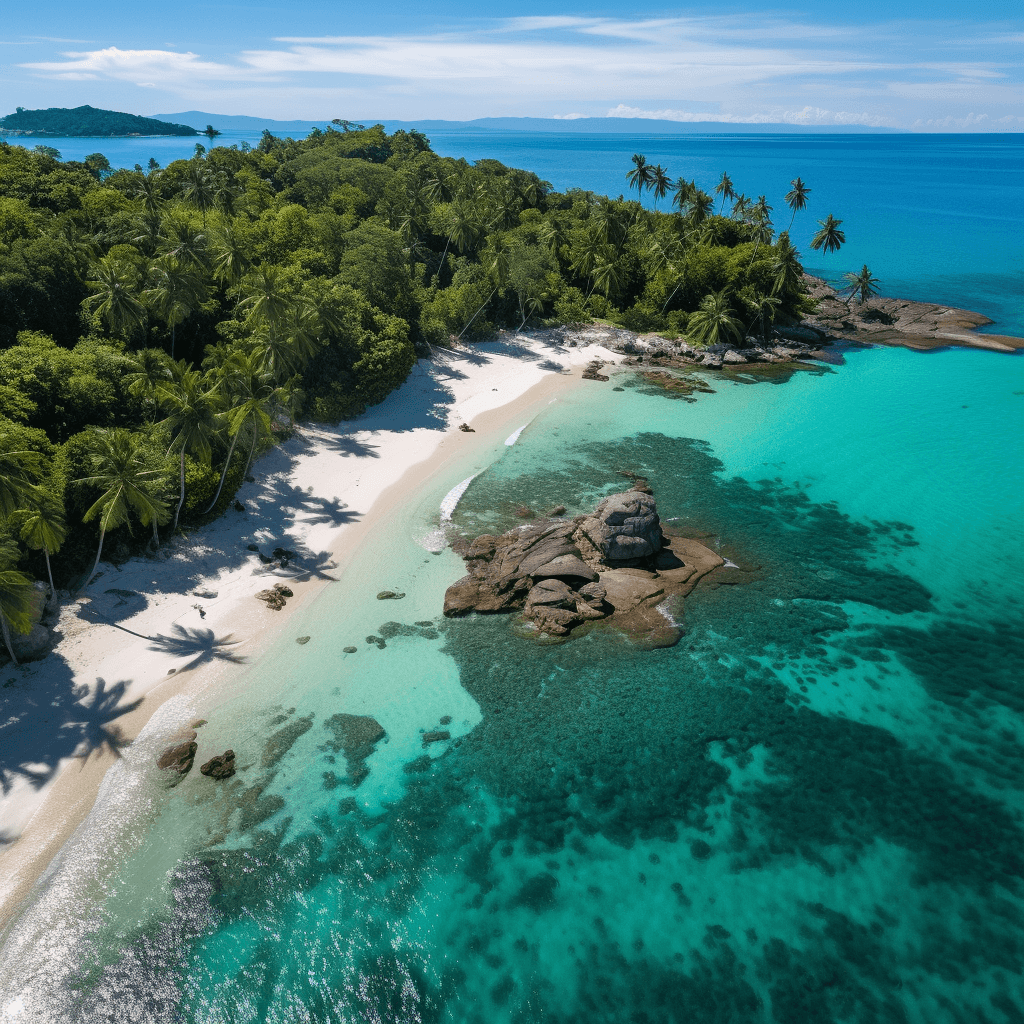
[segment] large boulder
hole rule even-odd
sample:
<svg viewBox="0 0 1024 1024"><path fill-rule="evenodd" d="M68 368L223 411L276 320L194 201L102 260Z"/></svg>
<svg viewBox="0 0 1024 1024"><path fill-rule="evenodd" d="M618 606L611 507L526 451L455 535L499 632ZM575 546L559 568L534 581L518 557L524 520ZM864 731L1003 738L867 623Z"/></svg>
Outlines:
<svg viewBox="0 0 1024 1024"><path fill-rule="evenodd" d="M27 634L22 634L10 629L10 644L19 663L41 659L50 653L54 638L52 631L40 622L36 622Z"/></svg>
<svg viewBox="0 0 1024 1024"><path fill-rule="evenodd" d="M602 500L593 514L584 518L574 534L574 539L587 560L597 560L606 564L636 561L650 557L662 548L663 537L655 499L650 495L635 490L611 495Z"/></svg>

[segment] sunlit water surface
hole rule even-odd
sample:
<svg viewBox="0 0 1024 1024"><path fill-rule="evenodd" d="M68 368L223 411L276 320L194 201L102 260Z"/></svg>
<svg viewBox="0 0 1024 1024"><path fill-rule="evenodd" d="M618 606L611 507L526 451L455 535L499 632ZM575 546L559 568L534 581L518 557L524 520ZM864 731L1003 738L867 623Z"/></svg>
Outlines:
<svg viewBox="0 0 1024 1024"><path fill-rule="evenodd" d="M1024 735L1024 544L1024 360L985 353L853 350L844 366L771 377L708 373L712 393L681 401L627 372L571 393L483 464L455 466L403 510L339 583L289 622L289 635L248 673L246 693L209 712L200 753L234 747L242 770L219 784L194 773L170 791L155 778L158 722L109 777L102 803L0 952L0 1020L42 1022L527 1022L1006 1022L1024 1015L1024 835L1021 746ZM479 469L454 513L453 526L471 534L516 526L516 510L566 504L575 515L640 472L652 482L663 518L737 563L686 599L684 640L672 649L641 653L604 628L550 646L517 637L508 617L440 618L444 590L463 570L452 552L430 553L444 495ZM387 733L375 747L357 745L342 715L372 715ZM424 746L423 732L448 728L452 739ZM407 594L400 602L376 601L383 587Z"/></svg>

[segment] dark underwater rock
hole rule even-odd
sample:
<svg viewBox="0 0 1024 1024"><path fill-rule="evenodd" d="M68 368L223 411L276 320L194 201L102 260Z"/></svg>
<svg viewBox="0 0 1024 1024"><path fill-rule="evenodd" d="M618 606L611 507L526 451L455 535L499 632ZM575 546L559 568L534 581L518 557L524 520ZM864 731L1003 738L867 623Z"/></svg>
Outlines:
<svg viewBox="0 0 1024 1024"><path fill-rule="evenodd" d="M382 726L372 717L339 713L332 716L324 722L324 728L331 733L333 738L327 741L326 748L336 753L343 752L348 770L348 780L353 787L358 786L369 773L364 761L374 750L377 743L385 737L386 733Z"/></svg>
<svg viewBox="0 0 1024 1024"><path fill-rule="evenodd" d="M221 780L229 778L235 774L235 755L233 750L229 749L222 754L214 756L200 767L200 773L215 780Z"/></svg>

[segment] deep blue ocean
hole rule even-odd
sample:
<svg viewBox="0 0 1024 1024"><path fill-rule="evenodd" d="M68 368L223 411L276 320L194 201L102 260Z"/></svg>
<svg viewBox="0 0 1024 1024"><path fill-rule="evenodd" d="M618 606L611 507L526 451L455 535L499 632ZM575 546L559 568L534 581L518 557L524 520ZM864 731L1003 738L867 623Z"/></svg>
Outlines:
<svg viewBox="0 0 1024 1024"><path fill-rule="evenodd" d="M512 447L502 442L521 422L506 422L387 517L338 582L289 620L286 636L246 670L244 690L206 708L169 707L109 774L98 805L0 946L0 1023L423 1024L749 1024L1015 1024L1024 1011L1024 358L986 352L850 348L840 366L704 371L708 392L680 398L621 366L609 382L576 387L530 422ZM438 149L532 167L555 184L607 191L634 150L709 184L727 168L742 189L779 192L799 173L823 201L807 219L835 211L850 231L833 273L865 259L893 291L986 310L984 280L954 270L976 252L997 279L1019 282L1021 141L1010 137L664 139L580 141L573 176L563 140L438 140ZM516 509L565 505L575 515L625 485L628 472L647 476L668 524L713 546L740 568L700 587L685 601L683 641L671 649L640 652L619 634L598 628L560 644L536 644L503 616L443 619L444 589L464 572L453 551L433 552L442 498L474 473L452 523L469 536L519 525ZM216 787L195 772L173 790L157 780L153 758L173 720L200 710L203 749L237 751L240 773ZM370 715L386 733L373 744L347 716ZM398 394L371 412L376 424L402 413ZM442 728L452 739L425 746L423 732ZM384 586L407 594L400 602L373 600ZM891 191L876 197L870 176L887 176ZM939 288L943 262L961 294Z"/></svg>
<svg viewBox="0 0 1024 1024"><path fill-rule="evenodd" d="M952 305L981 312L993 319L992 332L1024 336L1024 134L894 135L758 135L632 136L480 131L430 133L432 147L441 155L475 160L489 158L534 171L559 190L579 187L614 196L626 192L632 153L642 152L650 163L661 163L673 178L681 175L710 191L726 170L739 190L753 197L766 194L778 230L789 226L791 216L783 201L791 180L799 175L812 188L807 209L796 218L791 234L809 270L835 281L866 263L881 282L883 294ZM46 140L70 160L101 150L115 166L147 165L151 155L162 164L194 153L195 138ZM831 212L842 220L848 242L837 254L818 255L808 249L817 222ZM258 136L225 131L223 144L257 143Z"/></svg>

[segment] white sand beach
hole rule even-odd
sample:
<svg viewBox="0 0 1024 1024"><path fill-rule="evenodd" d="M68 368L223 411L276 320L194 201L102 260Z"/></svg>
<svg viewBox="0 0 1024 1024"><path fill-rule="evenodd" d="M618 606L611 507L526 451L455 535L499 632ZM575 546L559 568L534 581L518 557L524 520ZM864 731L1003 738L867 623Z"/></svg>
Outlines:
<svg viewBox="0 0 1024 1024"><path fill-rule="evenodd" d="M231 509L211 524L165 544L155 558L135 558L117 566L106 562L85 592L62 610L59 643L45 660L0 671L0 929L10 920L38 877L89 812L106 771L162 705L173 696L202 695L203 706L214 706L221 688L243 685L246 668L282 631L292 611L311 602L328 581L342 576L347 558L389 504L403 501L449 461L464 457L473 445L488 446L517 417L516 427L580 379L581 367L595 358L617 363L618 355L597 345L575 348L522 336L505 335L497 341L439 353L434 361L419 361L405 385L359 419L336 427L300 426L289 440L261 457L237 496L246 511ZM295 594L283 611L271 611L253 595L283 578ZM285 569L260 561L278 547L297 553ZM462 423L472 424L475 432L459 431Z"/></svg>

